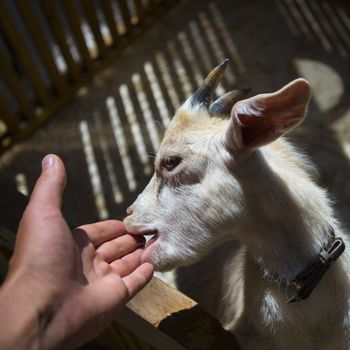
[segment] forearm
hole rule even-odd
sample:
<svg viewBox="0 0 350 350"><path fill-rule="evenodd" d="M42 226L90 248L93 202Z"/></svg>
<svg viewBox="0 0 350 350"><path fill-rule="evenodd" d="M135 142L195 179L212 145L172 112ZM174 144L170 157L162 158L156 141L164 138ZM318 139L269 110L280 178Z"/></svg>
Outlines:
<svg viewBox="0 0 350 350"><path fill-rule="evenodd" d="M52 318L52 310L49 299L40 295L36 295L36 288L32 285L24 283L15 278L11 278L6 280L0 291L0 349L14 349L18 350L25 349L41 349L47 326Z"/></svg>

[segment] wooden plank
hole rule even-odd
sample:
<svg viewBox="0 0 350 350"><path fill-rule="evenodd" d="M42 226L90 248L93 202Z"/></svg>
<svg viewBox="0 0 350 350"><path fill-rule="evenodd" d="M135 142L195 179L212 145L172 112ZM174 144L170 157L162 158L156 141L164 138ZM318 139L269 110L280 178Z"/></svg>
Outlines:
<svg viewBox="0 0 350 350"><path fill-rule="evenodd" d="M52 100L52 96L47 88L43 83L42 79L38 71L35 66L34 62L31 57L32 57L27 48L24 44L23 40L16 29L14 25L14 21L3 2L3 0L0 0L0 25L3 32L7 39L10 43L24 71L29 78L36 93L39 98L44 106L49 105Z"/></svg>
<svg viewBox="0 0 350 350"><path fill-rule="evenodd" d="M4 97L0 96L0 119L2 119L6 125L9 131L14 135L15 135L19 127L19 122L15 116L11 111L6 102L3 98Z"/></svg>
<svg viewBox="0 0 350 350"><path fill-rule="evenodd" d="M62 5L68 21L71 27L75 40L77 46L77 50L79 53L80 58L84 67L88 69L91 65L92 59L85 41L81 28L81 19L76 8L71 0L62 0L61 5Z"/></svg>
<svg viewBox="0 0 350 350"><path fill-rule="evenodd" d="M147 320L153 327L158 327L162 321L168 317L171 314L190 309L197 306L197 303L188 297L180 293L174 289L168 286L158 278L153 278L151 282L143 292L143 293L139 295L128 303L128 307L138 315ZM153 312L150 312L152 308Z"/></svg>
<svg viewBox="0 0 350 350"><path fill-rule="evenodd" d="M118 3L121 13L124 24L125 26L127 36L128 35L132 32L133 28L133 26L131 22L131 18L129 9L126 0L118 0Z"/></svg>
<svg viewBox="0 0 350 350"><path fill-rule="evenodd" d="M31 34L31 38L35 45L40 55L40 57L47 71L52 82L53 87L60 95L64 95L66 93L67 87L62 76L60 74L53 58L46 39L43 34L43 28L40 28L38 21L33 10L30 5L30 2L17 1L17 4L20 11L29 31Z"/></svg>
<svg viewBox="0 0 350 350"><path fill-rule="evenodd" d="M74 81L79 81L80 74L79 65L75 62L73 58L69 47L66 39L64 30L62 30L62 23L61 23L54 7L53 0L40 0L41 7L46 17L46 19L50 27L52 34L56 41L59 46L68 68L70 74Z"/></svg>
<svg viewBox="0 0 350 350"><path fill-rule="evenodd" d="M27 91L25 91L19 78L13 67L5 55L1 50L0 53L0 70L3 77L14 96L18 102L20 110L27 119L31 119L35 116L34 107L29 99Z"/></svg>
<svg viewBox="0 0 350 350"><path fill-rule="evenodd" d="M119 40L119 36L117 30L117 25L115 21L115 19L113 15L113 11L110 0L101 0L100 3L102 9L106 20L108 25L109 31L112 37L113 41L113 45L117 45L117 44Z"/></svg>
<svg viewBox="0 0 350 350"><path fill-rule="evenodd" d="M193 350L220 350L225 349L238 350L239 348L236 338L233 334L225 330L215 318L200 308L197 303L180 292L170 287L160 280L154 277L148 285L127 304L127 308L125 308L116 316L116 320L143 338L150 344L159 349L176 350L182 349Z"/></svg>
<svg viewBox="0 0 350 350"><path fill-rule="evenodd" d="M106 50L106 45L102 36L102 34L100 30L99 22L97 17L97 13L93 2L92 0L82 0L81 3L83 9L95 39L98 49L98 56L102 57L104 54Z"/></svg>
<svg viewBox="0 0 350 350"><path fill-rule="evenodd" d="M134 1L136 12L138 19L138 23L139 23L143 20L144 16L144 9L142 3L142 1L140 0L134 0Z"/></svg>

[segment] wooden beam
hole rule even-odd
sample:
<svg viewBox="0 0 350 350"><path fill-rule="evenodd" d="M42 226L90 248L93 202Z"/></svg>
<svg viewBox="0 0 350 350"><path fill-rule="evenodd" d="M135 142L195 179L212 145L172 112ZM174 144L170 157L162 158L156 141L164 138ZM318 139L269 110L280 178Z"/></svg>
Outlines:
<svg viewBox="0 0 350 350"><path fill-rule="evenodd" d="M220 350L225 349L238 350L239 348L237 341L233 334L225 330L219 322L219 321L199 307L197 303L180 292L167 285L162 281L154 277L150 283L137 295L127 304L127 308L124 308L116 317L117 321L137 334L150 344L158 349L177 350L183 349L190 350Z"/></svg>
<svg viewBox="0 0 350 350"><path fill-rule="evenodd" d="M119 39L119 35L117 31L117 26L113 13L113 9L111 5L111 1L109 0L101 0L100 3L102 9L106 20L108 25L109 30L113 41L114 46L118 44Z"/></svg>
<svg viewBox="0 0 350 350"><path fill-rule="evenodd" d="M62 27L64 25L60 21L59 17L57 13L54 5L53 0L39 0L46 19L48 23L51 30L52 34L56 41L59 46L68 68L68 70L74 81L79 81L80 73L79 64L75 62L73 58L69 47L67 41L65 31Z"/></svg>
<svg viewBox="0 0 350 350"><path fill-rule="evenodd" d="M92 0L84 0L80 2L92 32L98 49L98 57L102 57L105 54L106 50L106 45L103 38L100 28L99 21L97 17L96 9Z"/></svg>
<svg viewBox="0 0 350 350"><path fill-rule="evenodd" d="M43 28L41 28L38 20L29 2L17 1L17 4L21 14L26 24L26 28L31 34L31 38L40 55L41 60L46 70L51 81L51 87L55 89L60 95L65 95L68 88L62 76L59 72L50 50L46 39L43 34Z"/></svg>
<svg viewBox="0 0 350 350"><path fill-rule="evenodd" d="M120 9L122 17L126 32L126 35L130 35L133 30L133 26L131 22L131 17L128 5L126 0L119 0L118 3L118 5Z"/></svg>
<svg viewBox="0 0 350 350"><path fill-rule="evenodd" d="M11 46L15 53L16 57L21 65L25 73L29 78L36 93L39 98L44 106L47 106L53 100L52 96L47 88L43 83L42 78L39 73L30 53L27 48L25 43L22 37L20 36L13 23L15 23L11 15L4 4L2 0L0 0L0 24L4 35L9 42Z"/></svg>
<svg viewBox="0 0 350 350"><path fill-rule="evenodd" d="M84 67L88 69L92 63L92 59L83 34L81 27L81 19L78 13L78 11L74 4L72 0L62 0L61 4L62 4L63 8L69 24L72 30L75 41L76 46L80 57L81 62L82 62Z"/></svg>

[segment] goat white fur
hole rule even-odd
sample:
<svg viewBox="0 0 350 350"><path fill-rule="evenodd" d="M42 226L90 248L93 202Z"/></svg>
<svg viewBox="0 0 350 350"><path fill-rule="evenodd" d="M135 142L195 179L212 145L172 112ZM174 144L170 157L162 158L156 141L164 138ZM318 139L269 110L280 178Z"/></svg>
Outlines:
<svg viewBox="0 0 350 350"><path fill-rule="evenodd" d="M125 224L128 231L134 234L155 234L146 247L142 260L151 262L157 270L167 270L180 265L187 265L203 257L207 270L187 276L201 290L203 306L219 318L226 328L235 334L243 350L252 349L318 349L331 350L350 349L350 302L349 255L348 250L333 264L307 300L287 305L287 300L296 292L290 282L320 251L328 243L330 228L349 246L348 241L335 217L327 193L314 182L315 172L310 162L281 136L303 121L310 97L309 83L302 79L297 79L275 93L259 95L233 104L230 120L211 114L206 106L190 98L176 113L166 133L155 161L155 173L148 185L129 209ZM220 264L212 262L204 255L226 241L220 252ZM239 240L239 249L228 249L231 240Z"/></svg>

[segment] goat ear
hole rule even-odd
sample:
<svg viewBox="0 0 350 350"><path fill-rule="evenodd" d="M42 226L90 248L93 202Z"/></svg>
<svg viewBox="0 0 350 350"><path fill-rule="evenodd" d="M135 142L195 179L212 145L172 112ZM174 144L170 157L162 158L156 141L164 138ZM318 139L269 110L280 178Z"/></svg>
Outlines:
<svg viewBox="0 0 350 350"><path fill-rule="evenodd" d="M310 98L310 87L308 82L303 79L296 79L288 84L278 91L270 94L261 94L245 100L236 103L232 109L231 113L231 117L227 131L226 139L228 148L234 147L254 149L272 142L295 127L303 121Z"/></svg>

